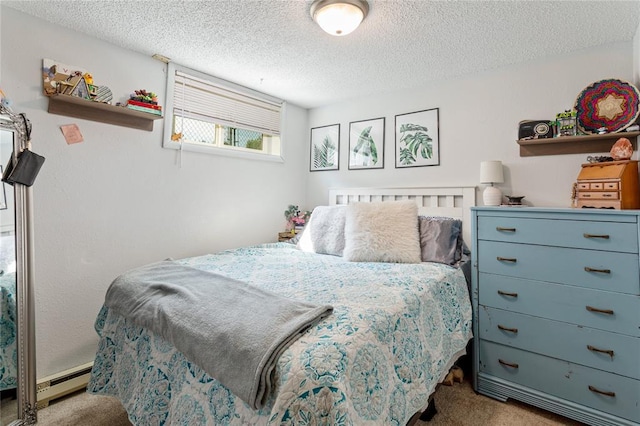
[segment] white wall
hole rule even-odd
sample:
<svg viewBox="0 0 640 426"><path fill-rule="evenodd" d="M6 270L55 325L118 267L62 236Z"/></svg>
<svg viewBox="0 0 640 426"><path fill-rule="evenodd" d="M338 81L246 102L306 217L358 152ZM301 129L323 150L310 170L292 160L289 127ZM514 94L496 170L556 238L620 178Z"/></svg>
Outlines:
<svg viewBox="0 0 640 426"><path fill-rule="evenodd" d="M517 143L518 123L522 120L552 120L557 113L573 107L576 98L583 88L595 81L606 78L632 79L633 67L632 42L611 45L462 78L439 82L427 87L369 97L311 110L309 114L309 126L313 127L341 123L340 158L340 171L309 172L307 208L326 203L328 189L335 187L388 186L478 185L478 204L482 203L481 191L484 187L479 184L479 163L484 160L502 160L505 167L505 183L500 186L505 195L525 195L525 201L536 206L569 207L571 187L588 154L520 157ZM438 107L440 115L440 166L395 169L395 156L394 115ZM383 170L348 170L348 122L386 116L385 155L385 166Z"/></svg>
<svg viewBox="0 0 640 426"><path fill-rule="evenodd" d="M640 87L640 22L635 34L633 41L633 82L635 83L636 87Z"/></svg>
<svg viewBox="0 0 640 426"><path fill-rule="evenodd" d="M26 112L33 124L33 150L48 158L34 187L35 210L37 373L39 378L93 360L97 339L92 325L111 280L125 270L168 257L179 258L272 240L284 225L283 210L293 202L306 209L326 203L329 187L369 186L477 185L480 160L501 159L507 168L503 193L523 195L535 206L569 206L570 188L587 154L520 158L516 141L518 121L525 119L550 119L562 110L571 108L580 90L595 80L611 77L632 80L635 62L632 43L622 43L532 63L441 82L412 90L373 96L308 111L293 106L288 110L283 139L286 144L286 164L268 163L199 154L184 153L182 169L176 166L176 151L161 148L162 122L156 121L153 132L149 132L48 114L39 71L43 57L86 68L93 73L96 84L107 84L118 98L125 99L131 90L143 88L158 93L163 103L165 86L165 66L147 56L134 53L0 6L1 87L13 99L15 111ZM394 115L436 107L440 108L440 166L394 169ZM386 116L385 165L384 170L347 170L348 122ZM340 171L308 172L310 127L341 123ZM68 123L78 123L86 142L67 147L58 126Z"/></svg>
<svg viewBox="0 0 640 426"><path fill-rule="evenodd" d="M153 133L47 113L47 100L42 93L41 65L44 57L92 71L96 84L109 86L117 100L125 100L134 89L148 89L158 94L161 104L165 98L165 65L147 56L129 51L31 17L6 7L1 7L2 67L2 89L13 99L15 111L27 113L33 125L33 150L47 158L34 187L35 231L35 271L37 374L40 378L93 360L97 341L93 323L103 301L106 288L116 276L131 268L170 257L180 258L214 252L228 248L275 241L285 225L283 213L289 203L304 204L306 170L304 163L308 141L307 111L289 104L283 131L286 160L285 164L190 153L183 153L182 169L176 165L176 151L161 148L162 121L155 121ZM77 122L85 140L82 144L66 145L58 126Z"/></svg>

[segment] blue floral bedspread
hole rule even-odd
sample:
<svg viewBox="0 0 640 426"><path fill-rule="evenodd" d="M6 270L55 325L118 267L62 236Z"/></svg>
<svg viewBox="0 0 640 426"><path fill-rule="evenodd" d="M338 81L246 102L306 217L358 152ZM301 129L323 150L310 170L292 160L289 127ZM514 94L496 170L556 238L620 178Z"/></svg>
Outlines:
<svg viewBox="0 0 640 426"><path fill-rule="evenodd" d="M4 390L16 388L17 384L17 356L16 333L16 301L15 297L16 289L16 277L15 272L8 273L4 272L0 277L0 390Z"/></svg>
<svg viewBox="0 0 640 426"><path fill-rule="evenodd" d="M471 333L471 309L466 282L461 270L437 263L405 264L345 262L341 257L300 252L291 244L279 243L226 251L217 254L184 259L180 263L205 270L220 273L295 299L334 305L334 313L311 329L284 352L277 363L275 374L276 387L263 410L255 411L162 339L103 307L95 323L100 339L88 391L119 397L134 425L267 425L366 425L405 425L414 413L426 407L429 396L459 355L463 354Z"/></svg>

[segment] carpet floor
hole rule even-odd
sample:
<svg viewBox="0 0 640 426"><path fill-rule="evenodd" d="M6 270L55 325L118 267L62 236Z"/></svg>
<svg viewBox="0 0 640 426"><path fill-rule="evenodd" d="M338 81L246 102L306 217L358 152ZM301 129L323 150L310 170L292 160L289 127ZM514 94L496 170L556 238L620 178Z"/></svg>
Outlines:
<svg viewBox="0 0 640 426"><path fill-rule="evenodd" d="M457 383L452 386L440 386L435 393L435 404L438 412L430 422L417 421L416 426L530 426L556 426L560 425L577 426L581 423L514 401L503 403L475 393L467 380L462 383ZM38 412L38 426L130 426L126 412L116 398L92 395L84 392L80 392L53 402L47 407Z"/></svg>

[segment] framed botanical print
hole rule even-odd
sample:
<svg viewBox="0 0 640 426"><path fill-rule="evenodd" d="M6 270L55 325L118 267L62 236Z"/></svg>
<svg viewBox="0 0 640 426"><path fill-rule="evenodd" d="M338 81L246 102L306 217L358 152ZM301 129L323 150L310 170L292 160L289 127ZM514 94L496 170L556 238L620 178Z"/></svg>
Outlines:
<svg viewBox="0 0 640 426"><path fill-rule="evenodd" d="M399 168L429 166L439 165L439 108L397 115L395 117L395 167Z"/></svg>
<svg viewBox="0 0 640 426"><path fill-rule="evenodd" d="M378 118L366 120L351 122L349 132L349 170L368 169L379 169L384 168L384 144L385 118Z"/></svg>
<svg viewBox="0 0 640 426"><path fill-rule="evenodd" d="M334 124L311 129L310 164L310 171L339 170L339 154L340 128L340 124Z"/></svg>

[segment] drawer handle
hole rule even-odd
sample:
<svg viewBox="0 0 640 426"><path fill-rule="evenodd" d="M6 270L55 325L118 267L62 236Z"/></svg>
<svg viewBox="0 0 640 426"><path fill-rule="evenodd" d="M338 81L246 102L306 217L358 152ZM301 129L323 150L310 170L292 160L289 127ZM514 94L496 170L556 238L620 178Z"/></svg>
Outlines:
<svg viewBox="0 0 640 426"><path fill-rule="evenodd" d="M516 232L516 228L512 228L500 227L499 226L495 228L497 231L506 232Z"/></svg>
<svg viewBox="0 0 640 426"><path fill-rule="evenodd" d="M614 313L614 311L610 309L603 309L595 308L591 306L587 305L586 308L588 311L593 312L605 314L609 315L613 315Z"/></svg>
<svg viewBox="0 0 640 426"><path fill-rule="evenodd" d="M588 388L592 392L600 394L611 397L615 397L616 396L615 392L608 391L604 391L600 390L595 387L591 385L589 385Z"/></svg>
<svg viewBox="0 0 640 426"><path fill-rule="evenodd" d="M499 295L512 297L516 298L518 297L518 293L509 292L505 292L501 290L498 290L497 292Z"/></svg>
<svg viewBox="0 0 640 426"><path fill-rule="evenodd" d="M614 351L612 350L607 350L598 348L591 345L587 345L588 350L595 352L597 352L607 354L612 358L614 357Z"/></svg>
<svg viewBox="0 0 640 426"><path fill-rule="evenodd" d="M612 273L610 269L597 269L589 267L584 267L584 270L588 272L601 273L608 274Z"/></svg>
<svg viewBox="0 0 640 426"><path fill-rule="evenodd" d="M511 332L516 334L518 333L518 329L516 328L511 328L500 325L497 325L497 327L501 330Z"/></svg>
<svg viewBox="0 0 640 426"><path fill-rule="evenodd" d="M516 369L520 368L518 367L520 366L516 363L513 363L507 362L501 359L498 359L498 362L502 365Z"/></svg>
<svg viewBox="0 0 640 426"><path fill-rule="evenodd" d="M506 258L498 256L497 259L498 261L509 262L516 263L517 261L517 259L515 258Z"/></svg>
<svg viewBox="0 0 640 426"><path fill-rule="evenodd" d="M585 233L583 234L584 238L594 238L609 239L610 237L609 235L603 234L605 235L591 234Z"/></svg>

